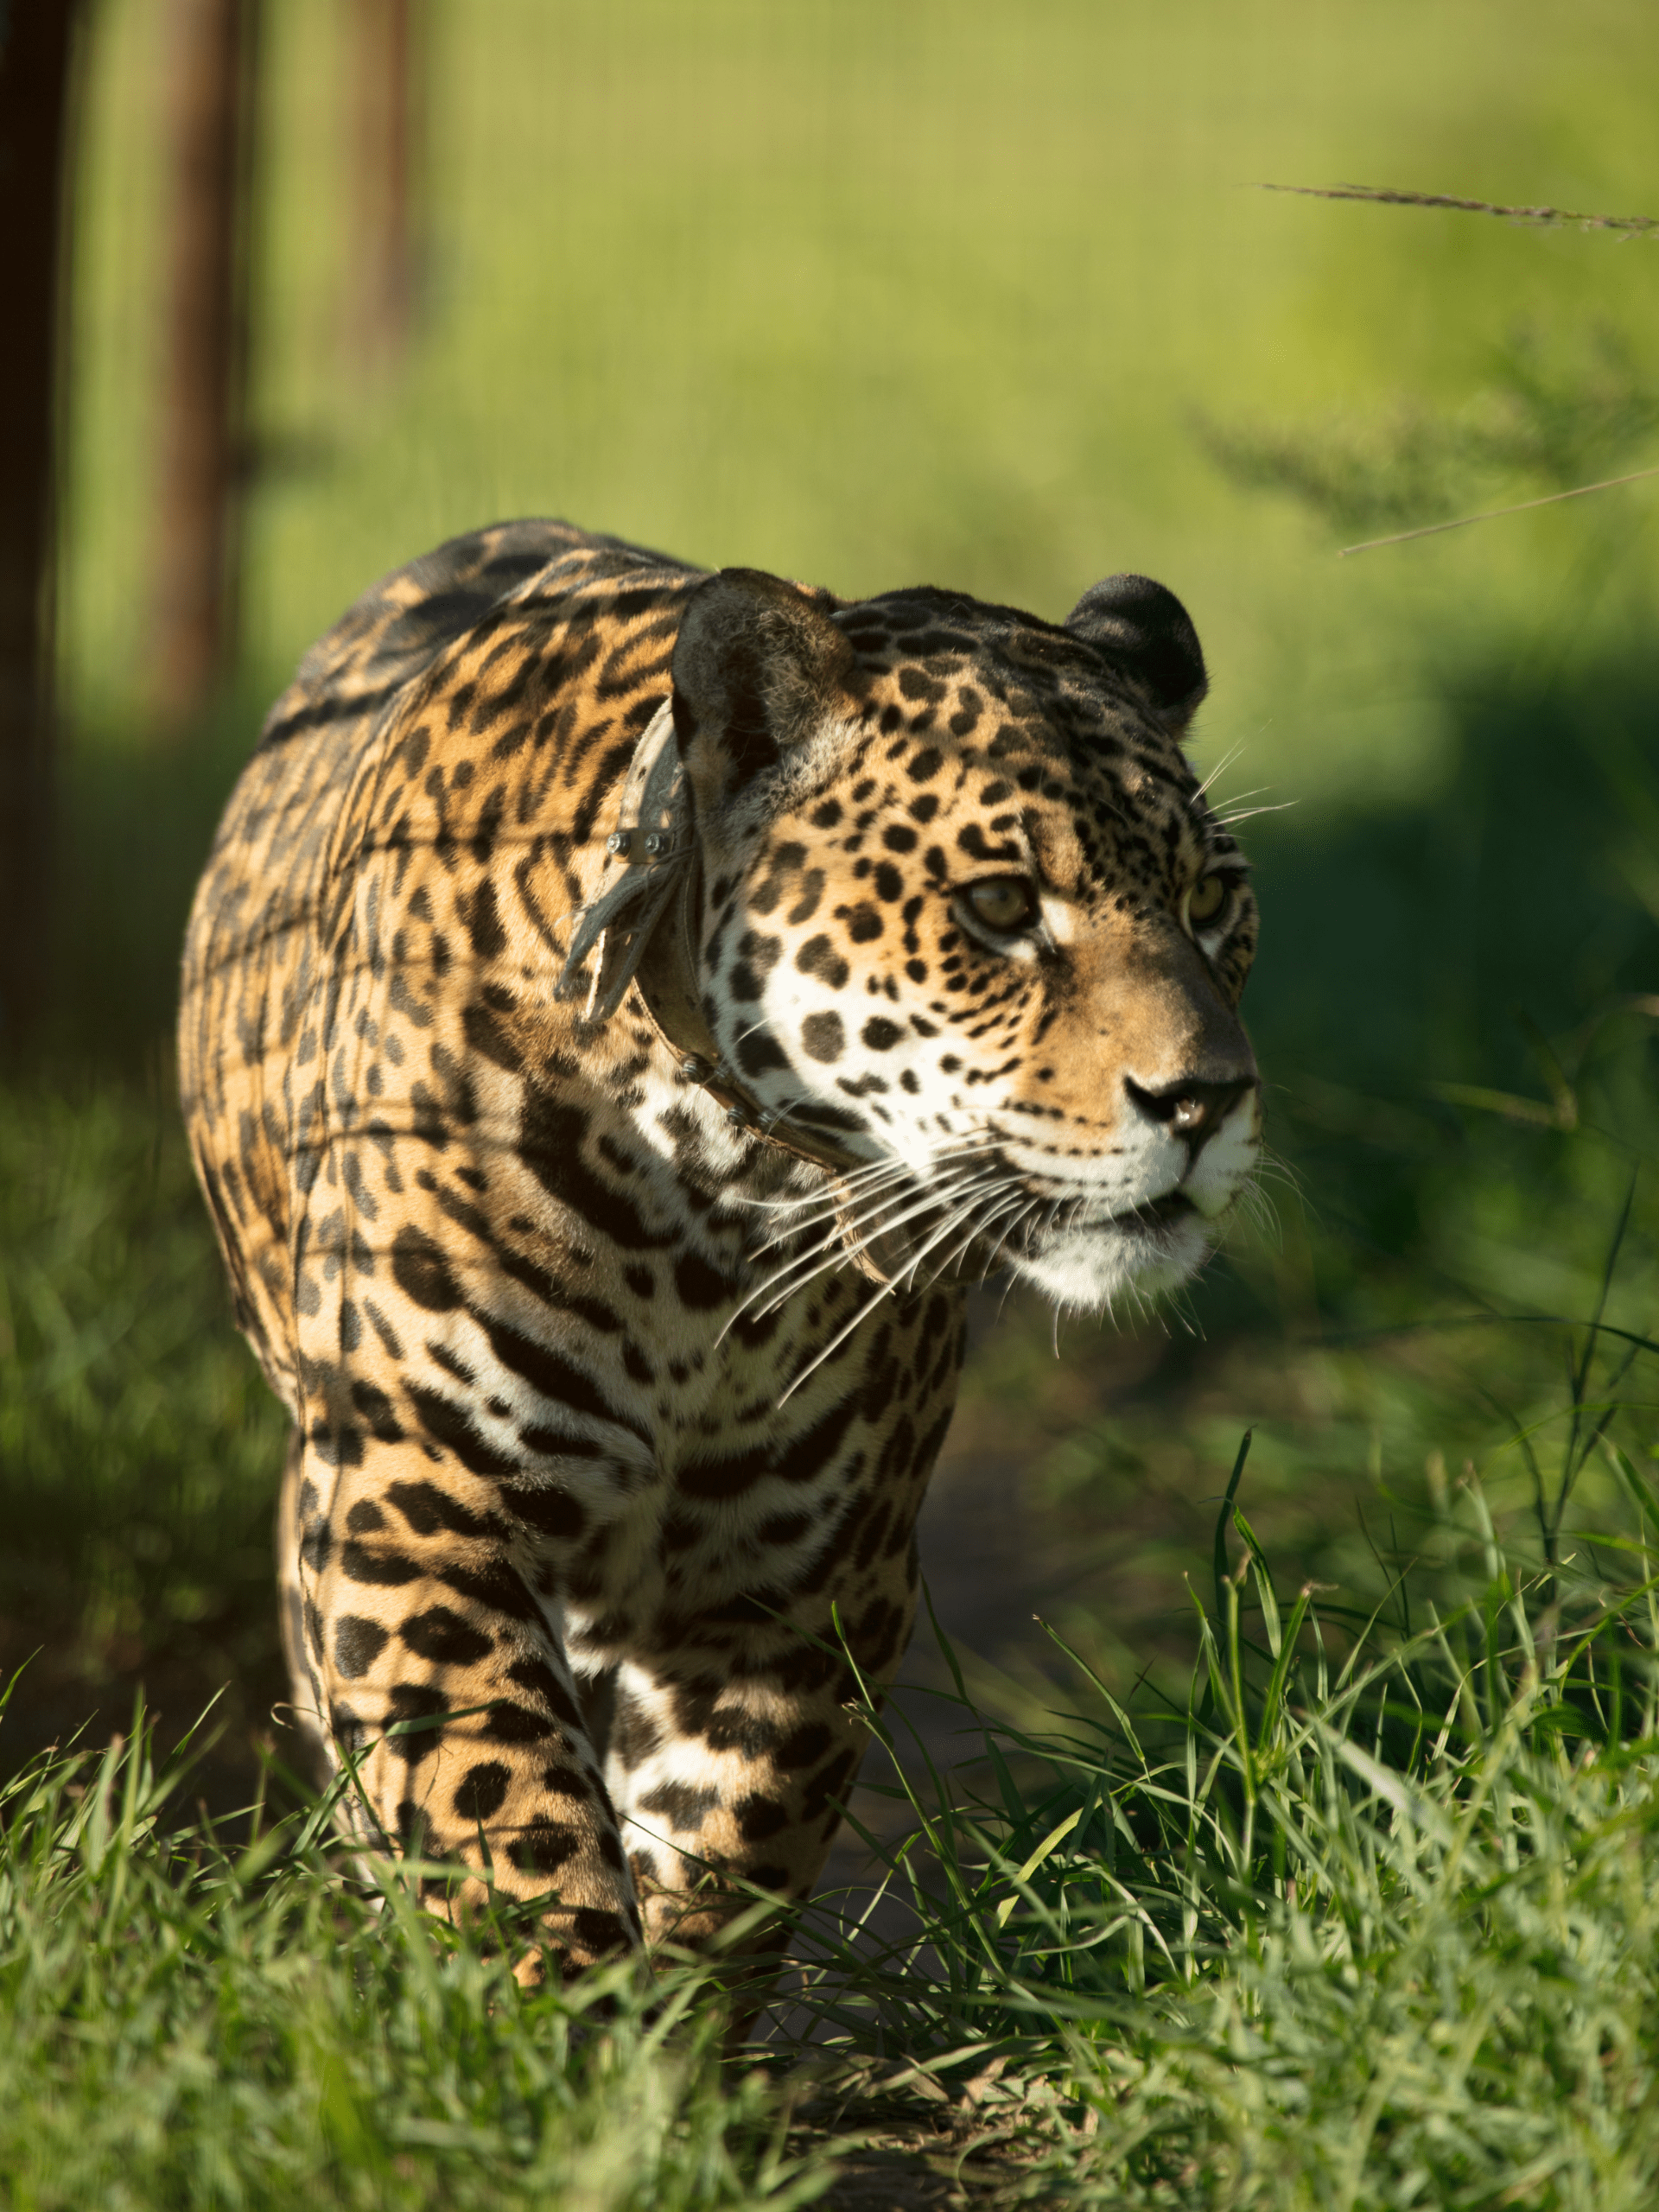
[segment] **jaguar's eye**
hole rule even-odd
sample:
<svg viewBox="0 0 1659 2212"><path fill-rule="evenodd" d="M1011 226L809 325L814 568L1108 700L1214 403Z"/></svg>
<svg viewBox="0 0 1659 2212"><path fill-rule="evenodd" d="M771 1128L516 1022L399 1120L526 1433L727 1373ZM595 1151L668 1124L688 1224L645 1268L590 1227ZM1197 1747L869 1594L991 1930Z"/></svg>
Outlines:
<svg viewBox="0 0 1659 2212"><path fill-rule="evenodd" d="M967 886L961 895L976 918L987 928L1000 934L1012 934L1028 928L1037 918L1039 909L1035 888L1027 879L1009 876L981 880Z"/></svg>
<svg viewBox="0 0 1659 2212"><path fill-rule="evenodd" d="M1194 932L1204 931L1216 923L1221 916L1229 900L1230 887L1227 879L1212 874L1202 879L1188 895L1185 914L1190 926Z"/></svg>

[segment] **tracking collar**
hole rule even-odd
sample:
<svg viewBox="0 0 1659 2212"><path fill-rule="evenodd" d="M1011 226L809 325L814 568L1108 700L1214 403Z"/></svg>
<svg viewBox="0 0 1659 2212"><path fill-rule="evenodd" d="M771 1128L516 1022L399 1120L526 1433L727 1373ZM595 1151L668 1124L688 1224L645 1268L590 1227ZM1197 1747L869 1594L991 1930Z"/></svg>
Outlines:
<svg viewBox="0 0 1659 2212"><path fill-rule="evenodd" d="M665 701L643 734L624 783L599 885L575 916L569 949L555 995L569 1000L583 988L583 970L593 957L583 1014L589 1021L605 1021L615 1012L632 982L655 1032L676 1060L682 1076L721 1106L734 1130L839 1178L867 1163L831 1137L799 1128L762 1103L726 1065L705 1013L698 980L697 938L701 870L691 791L674 734L670 702ZM866 1274L885 1282L849 1217L841 1217L850 1255Z"/></svg>

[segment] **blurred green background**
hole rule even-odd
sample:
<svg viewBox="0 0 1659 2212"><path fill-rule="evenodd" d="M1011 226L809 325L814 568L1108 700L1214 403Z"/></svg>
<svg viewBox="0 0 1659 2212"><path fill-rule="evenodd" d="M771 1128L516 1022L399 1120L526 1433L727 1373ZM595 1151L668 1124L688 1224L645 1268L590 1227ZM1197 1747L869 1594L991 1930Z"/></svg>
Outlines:
<svg viewBox="0 0 1659 2212"><path fill-rule="evenodd" d="M266 1541L281 1423L231 1332L173 1117L168 1046L178 936L213 820L264 708L308 641L377 574L486 518L555 512L702 562L766 566L851 594L931 580L1060 617L1090 581L1122 568L1156 575L1191 608L1213 674L1193 749L1249 821L1265 927L1246 1007L1268 1079L1279 1232L1243 1236L1172 1323L1063 1333L1016 1306L984 1345L952 1450L1010 1471L997 1494L1033 1529L1029 1573L1114 1670L1179 1640L1169 1620L1245 1420L1262 1424L1251 1476L1264 1529L1313 1572L1383 1576L1434 1468L1477 1459L1523 1522L1533 1482L1514 1432L1562 1402L1562 1344L1544 1328L1352 1339L1354 1330L1490 1309L1587 1316L1630 1175L1653 1155L1653 993L1659 990L1659 481L1339 561L1340 545L1659 461L1659 242L1270 194L1259 184L1360 181L1608 213L1659 212L1659 15L1638 0L1398 0L1375 9L1310 0L700 2L428 0L418 325L402 366L371 378L352 353L347 10L340 0L281 0L264 23L244 637L224 702L188 733L158 731L146 708L168 71L164 0L99 0L86 45L60 648L67 725L54 1033L3 1096L0 1475L12 1538L0 1571L0 1659L41 1647L9 1725L37 1740L150 1678L180 1702L225 1679L243 1735L277 1691ZM1648 1328L1658 1212L1641 1174L1608 1310ZM962 1629L998 1612L968 1578ZM1651 1415L1619 1414L1645 1451Z"/></svg>

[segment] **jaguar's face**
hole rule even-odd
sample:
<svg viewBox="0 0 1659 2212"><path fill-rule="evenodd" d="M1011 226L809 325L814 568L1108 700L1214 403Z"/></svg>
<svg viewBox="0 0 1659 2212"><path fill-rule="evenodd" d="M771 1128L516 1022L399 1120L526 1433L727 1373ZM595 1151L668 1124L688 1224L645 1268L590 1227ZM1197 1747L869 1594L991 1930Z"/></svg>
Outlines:
<svg viewBox="0 0 1659 2212"><path fill-rule="evenodd" d="M773 1114L837 1134L871 1163L854 1184L859 1222L871 1237L899 1236L918 1274L1010 1264L1062 1304L1099 1307L1127 1287L1168 1287L1198 1267L1259 1156L1259 1083L1235 1009L1255 945L1256 916L1242 856L1205 806L1179 740L1204 683L1196 639L1176 601L1141 579L1116 579L1087 597L1065 629L934 592L912 592L838 610L764 579L760 649L734 682L735 618L758 603L755 580L718 577L694 601L676 665L677 712L696 792L705 868L704 997L725 1056ZM698 609L721 622L723 690L699 639Z"/></svg>

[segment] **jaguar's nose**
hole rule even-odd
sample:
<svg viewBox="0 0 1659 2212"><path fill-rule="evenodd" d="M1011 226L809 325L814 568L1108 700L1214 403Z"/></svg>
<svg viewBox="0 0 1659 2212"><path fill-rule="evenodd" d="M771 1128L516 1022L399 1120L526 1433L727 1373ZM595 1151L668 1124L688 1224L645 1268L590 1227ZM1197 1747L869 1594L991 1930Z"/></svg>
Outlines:
<svg viewBox="0 0 1659 2212"><path fill-rule="evenodd" d="M1186 1144L1193 1159L1224 1122L1233 1107L1255 1087L1253 1076L1218 1081L1183 1078L1157 1090L1147 1089L1126 1075L1125 1089L1134 1107L1144 1118L1163 1126Z"/></svg>

